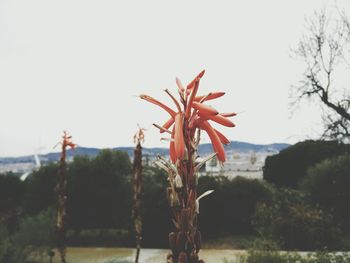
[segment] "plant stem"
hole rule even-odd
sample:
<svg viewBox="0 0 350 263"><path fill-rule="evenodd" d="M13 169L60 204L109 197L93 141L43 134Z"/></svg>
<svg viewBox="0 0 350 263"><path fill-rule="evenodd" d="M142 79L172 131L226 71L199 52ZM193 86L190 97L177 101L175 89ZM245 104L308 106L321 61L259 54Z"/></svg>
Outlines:
<svg viewBox="0 0 350 263"><path fill-rule="evenodd" d="M143 133L141 128L134 138L137 143L136 147L134 151L133 174L133 190L134 192L133 201L132 218L134 222L136 241L136 252L135 263L139 263L139 258L141 246L142 232L141 204L142 179L142 153L141 140L143 140Z"/></svg>

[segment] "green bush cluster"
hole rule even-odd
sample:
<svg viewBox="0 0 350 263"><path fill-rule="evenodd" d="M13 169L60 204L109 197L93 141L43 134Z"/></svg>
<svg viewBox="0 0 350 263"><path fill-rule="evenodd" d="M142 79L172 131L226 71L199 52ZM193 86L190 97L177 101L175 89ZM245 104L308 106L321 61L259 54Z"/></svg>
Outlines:
<svg viewBox="0 0 350 263"><path fill-rule="evenodd" d="M325 252L309 253L305 255L300 254L295 252L281 252L268 250L262 251L264 250L250 250L247 256L241 256L238 260L230 262L241 263L350 263L350 255L347 253L333 253ZM227 263L231 261L226 260Z"/></svg>
<svg viewBox="0 0 350 263"><path fill-rule="evenodd" d="M20 220L17 231L9 231L3 224L0 228L0 263L21 263L28 262L28 260L32 258L36 259L46 257L48 251L54 246L54 215L52 209L49 209L34 216L28 216Z"/></svg>
<svg viewBox="0 0 350 263"><path fill-rule="evenodd" d="M296 209L294 213L285 213L277 210L273 211L271 204L264 207L264 205L259 205L257 212L262 218L272 214L287 219L278 221L275 217L271 221L275 223L273 230L280 234L274 234L275 238L285 239L288 228L293 233L289 236L300 236L295 233L304 232L311 238L318 241L326 238L330 242L320 242L316 247L322 246L322 244L333 247L332 237L336 237L340 226L341 234L339 241L349 236L350 232L350 211L348 207L350 200L350 156L350 145L331 141L304 141L296 144L282 151L278 154L267 158L264 169L264 178L278 187L277 189L283 187L294 188L297 193L303 193L302 201L304 200L303 208L297 208L295 204L291 206ZM298 225L296 231L292 230L294 225L291 225L287 228L277 230L279 225L287 226L289 222ZM307 238L301 238L300 244L305 243L304 247L315 247L306 244L309 242ZM325 227L329 230L327 235L321 227ZM267 222L265 228L266 231L271 224ZM323 223L318 222L316 217L322 219ZM273 204L279 206L278 199ZM303 229L309 224L311 224L310 228ZM334 246L339 246L340 241L334 244ZM321 229L321 231L317 231L317 227ZM307 215L314 217L305 217ZM286 247L295 247L293 245ZM273 233L270 229L268 232ZM291 239L287 238L286 242Z"/></svg>
<svg viewBox="0 0 350 263"><path fill-rule="evenodd" d="M21 250L22 249L14 245L13 241L10 237L10 234L7 229L3 226L1 226L0 229L0 263L20 263L24 262L27 256L26 252Z"/></svg>
<svg viewBox="0 0 350 263"><path fill-rule="evenodd" d="M261 203L257 206L255 214L253 219L253 223L258 231L263 237L275 240L285 249L313 250L326 248L335 249L340 247L341 233L332 216L321 209L310 204L307 200L304 194L298 191L289 189L280 189L275 192L273 200L270 202Z"/></svg>

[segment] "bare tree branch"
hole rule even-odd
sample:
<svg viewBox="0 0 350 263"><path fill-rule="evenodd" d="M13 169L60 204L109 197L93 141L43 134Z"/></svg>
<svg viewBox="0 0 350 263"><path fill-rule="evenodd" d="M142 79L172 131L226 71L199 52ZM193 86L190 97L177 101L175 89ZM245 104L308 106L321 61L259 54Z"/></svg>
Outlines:
<svg viewBox="0 0 350 263"><path fill-rule="evenodd" d="M301 38L297 47L293 53L304 62L305 69L299 85L293 86L295 101L298 102L305 98L315 98L319 101L320 105L328 109L323 115L323 120L325 127L322 137L340 140L350 140L350 93L339 97L340 92L338 71L345 66L349 71L350 45L350 23L346 13L338 10L337 15L335 18L324 10L315 13L313 17L307 20L306 32Z"/></svg>

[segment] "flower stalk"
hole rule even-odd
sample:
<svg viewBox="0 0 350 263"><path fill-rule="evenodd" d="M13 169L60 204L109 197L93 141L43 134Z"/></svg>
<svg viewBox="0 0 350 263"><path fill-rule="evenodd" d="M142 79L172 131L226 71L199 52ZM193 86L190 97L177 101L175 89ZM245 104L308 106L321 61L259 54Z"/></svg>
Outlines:
<svg viewBox="0 0 350 263"><path fill-rule="evenodd" d="M170 119L165 122L162 126L155 124L153 125L159 129L160 133L170 133L170 143L169 148L170 162L163 157L159 156L155 164L167 172L168 176L169 186L167 189L167 199L172 212L172 220L176 230L169 234L169 243L171 252L167 257L167 263L203 263L198 254L201 248L201 235L198 225L199 203L201 198L211 193L212 189L197 198L197 190L198 172L200 168L206 161L216 157L222 163L226 161L225 151L223 145L230 142L223 134L216 130L211 126L210 122L214 122L229 127L235 127L234 123L228 118L236 115L236 113L227 113L221 114L215 109L204 103L207 101L219 98L225 94L224 92L213 92L206 95L198 96L199 83L205 72L203 69L187 86L183 86L180 80L177 77L176 82L180 98L179 102L168 90L164 90L175 104L175 110L162 103L148 95L140 95L140 98L160 107L170 115ZM198 158L197 150L200 140L201 131L205 131L208 135L210 139L215 153L200 161Z"/></svg>
<svg viewBox="0 0 350 263"><path fill-rule="evenodd" d="M144 142L144 129L139 128L138 132L134 135L134 143L136 143L136 146L134 150L133 171L133 200L132 215L132 219L134 223L136 243L136 250L135 263L139 263L139 257L141 248L142 232L141 204L142 184L142 151L141 142Z"/></svg>
<svg viewBox="0 0 350 263"><path fill-rule="evenodd" d="M66 131L64 131L63 139L61 145L62 146L61 150L60 163L58 172L57 177L57 182L55 190L56 194L57 207L56 214L56 224L55 228L56 238L56 244L62 263L66 263L66 213L67 191L67 173L66 156L67 146L73 149L77 146L71 142L72 137L68 135Z"/></svg>

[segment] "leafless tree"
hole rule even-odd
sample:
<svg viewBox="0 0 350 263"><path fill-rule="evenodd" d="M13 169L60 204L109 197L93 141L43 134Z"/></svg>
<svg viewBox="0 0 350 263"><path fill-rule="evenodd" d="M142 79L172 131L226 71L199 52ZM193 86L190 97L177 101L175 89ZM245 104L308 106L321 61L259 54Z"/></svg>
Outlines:
<svg viewBox="0 0 350 263"><path fill-rule="evenodd" d="M301 60L305 67L302 77L298 85L292 86L293 92L294 102L299 102L306 98L317 101L321 107L321 112L324 125L324 131L321 138L328 138L346 142L350 142L350 21L344 12L336 8L331 12L324 10L315 13L310 19L306 20L306 29L297 46L293 51L297 58Z"/></svg>

